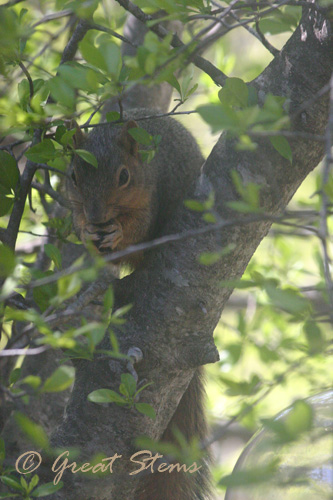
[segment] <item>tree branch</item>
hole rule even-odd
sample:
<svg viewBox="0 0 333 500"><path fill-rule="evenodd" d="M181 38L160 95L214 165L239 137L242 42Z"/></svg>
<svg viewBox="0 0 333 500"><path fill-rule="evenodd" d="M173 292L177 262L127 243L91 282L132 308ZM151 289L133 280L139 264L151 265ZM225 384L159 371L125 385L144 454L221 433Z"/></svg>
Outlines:
<svg viewBox="0 0 333 500"><path fill-rule="evenodd" d="M227 77L224 73L217 68L211 63L200 56L197 55L193 57L192 62L199 68L210 76L215 83L219 86L223 86ZM117 0L117 2L129 12L135 16L140 21L145 24L149 21L153 21L153 17L144 13L140 8L135 5L129 0ZM170 33L164 27L157 23L152 26L148 26L151 31L152 31L160 37L164 38ZM185 47L183 43L175 33L172 38L171 45L175 48L181 48Z"/></svg>
<svg viewBox="0 0 333 500"><path fill-rule="evenodd" d="M25 202L28 195L33 178L37 169L37 164L28 160L23 173L20 178L20 195L15 202L3 240L6 245L13 249L15 248L19 228L25 205ZM75 30L64 51L60 65L73 59L78 48L78 44L83 38L89 27L88 23L80 20ZM32 142L32 145L36 144L41 141L42 129L36 129L34 133L34 138Z"/></svg>

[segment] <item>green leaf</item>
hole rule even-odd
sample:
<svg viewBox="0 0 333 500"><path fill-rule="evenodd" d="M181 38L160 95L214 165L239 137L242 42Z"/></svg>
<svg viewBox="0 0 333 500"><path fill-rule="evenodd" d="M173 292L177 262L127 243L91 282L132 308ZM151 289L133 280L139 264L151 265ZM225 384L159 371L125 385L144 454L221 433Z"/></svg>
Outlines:
<svg viewBox="0 0 333 500"><path fill-rule="evenodd" d="M283 411L283 415L275 419L261 419L264 426L274 432L276 443L281 444L291 442L297 440L300 435L311 430L314 416L312 407L306 402L302 400L299 400L294 402L286 414Z"/></svg>
<svg viewBox="0 0 333 500"><path fill-rule="evenodd" d="M220 282L221 286L231 288L244 289L251 288L257 285L258 284L254 281L242 279L237 279L239 280L227 280Z"/></svg>
<svg viewBox="0 0 333 500"><path fill-rule="evenodd" d="M21 368L14 368L10 374L9 381L10 384L14 384L19 380L21 373Z"/></svg>
<svg viewBox="0 0 333 500"><path fill-rule="evenodd" d="M202 212L206 210L206 208L205 203L197 201L198 200L184 200L184 206L193 211L200 212Z"/></svg>
<svg viewBox="0 0 333 500"><path fill-rule="evenodd" d="M309 302L295 290L290 288L288 289L282 289L277 287L270 283L265 283L264 286L267 293L273 304L277 307L283 309L292 314L297 314L303 312L309 308Z"/></svg>
<svg viewBox="0 0 333 500"><path fill-rule="evenodd" d="M259 208L254 206L248 202L244 201L231 201L226 203L227 206L233 210L234 210L241 213L256 213L260 211L260 209Z"/></svg>
<svg viewBox="0 0 333 500"><path fill-rule="evenodd" d="M90 164L96 168L98 168L98 163L96 158L95 155L88 151L80 149L75 149L75 153L79 156L86 162Z"/></svg>
<svg viewBox="0 0 333 500"><path fill-rule="evenodd" d="M16 161L9 153L0 150L0 216L7 214L11 208L13 204L16 190L20 176Z"/></svg>
<svg viewBox="0 0 333 500"><path fill-rule="evenodd" d="M239 78L231 77L226 80L225 84L218 94L220 99L221 103L229 106L244 107L248 106L248 99L249 93L248 88L244 81Z"/></svg>
<svg viewBox="0 0 333 500"><path fill-rule="evenodd" d="M37 474L35 474L32 478L29 484L29 492L33 490L38 484L39 482L39 478Z"/></svg>
<svg viewBox="0 0 333 500"><path fill-rule="evenodd" d="M101 44L98 50L102 54L105 64L107 71L113 78L113 79L118 80L122 66L122 59L121 54L120 47L113 42L109 41Z"/></svg>
<svg viewBox="0 0 333 500"><path fill-rule="evenodd" d="M85 60L92 65L101 69L104 71L107 71L107 66L104 58L102 54L96 46L95 48L93 37L89 33L81 43L80 41L79 48L81 53Z"/></svg>
<svg viewBox="0 0 333 500"><path fill-rule="evenodd" d="M74 129L70 130L66 130L62 135L60 139L60 143L64 146L68 146L68 144L72 144L73 143L72 139L75 134L76 130L77 129Z"/></svg>
<svg viewBox="0 0 333 500"><path fill-rule="evenodd" d="M25 491L29 490L28 489L28 484L24 478L24 477L21 476L20 480L21 484Z"/></svg>
<svg viewBox="0 0 333 500"><path fill-rule="evenodd" d="M306 338L308 342L309 351L312 355L323 351L325 347L325 341L322 332L317 323L313 321L307 321L304 325L303 330L305 334Z"/></svg>
<svg viewBox="0 0 333 500"><path fill-rule="evenodd" d="M290 146L289 143L285 137L281 136L273 136L275 137L270 137L270 140L274 148L279 152L281 156L288 160L291 164L292 162L292 151Z"/></svg>
<svg viewBox="0 0 333 500"><path fill-rule="evenodd" d="M120 113L115 111L111 111L111 112L106 113L106 118L107 122L111 122L116 121L120 119Z"/></svg>
<svg viewBox="0 0 333 500"><path fill-rule="evenodd" d="M110 286L104 295L103 303L104 311L105 312L113 311L112 310L114 302L114 294L112 286Z"/></svg>
<svg viewBox="0 0 333 500"><path fill-rule="evenodd" d="M204 215L203 213L202 219L206 222L210 224L215 224L217 221L217 219L215 215L211 213L207 212Z"/></svg>
<svg viewBox="0 0 333 500"><path fill-rule="evenodd" d="M57 286L54 282L33 288L33 297L38 306L41 310L43 312L48 308L51 302L57 294ZM46 277L53 276L54 272L50 271L43 272L38 270L34 270L33 277L37 279Z"/></svg>
<svg viewBox="0 0 333 500"><path fill-rule="evenodd" d="M2 466L3 462L5 458L5 444L4 439L0 437L0 469Z"/></svg>
<svg viewBox="0 0 333 500"><path fill-rule="evenodd" d="M41 379L39 376L33 375L29 375L19 381L20 385L26 384L33 388L33 389L37 389L40 385L41 383Z"/></svg>
<svg viewBox="0 0 333 500"><path fill-rule="evenodd" d="M62 257L60 252L59 249L52 244L45 244L44 246L44 250L46 254L54 263L56 267L60 270L62 266Z"/></svg>
<svg viewBox="0 0 333 500"><path fill-rule="evenodd" d="M244 124L241 123L238 117L236 112L230 106L224 105L214 104L209 105L205 105L197 107L197 111L202 118L209 124L211 128L213 133L215 133L223 129L233 131L239 133L243 132Z"/></svg>
<svg viewBox="0 0 333 500"><path fill-rule="evenodd" d="M151 135L144 129L139 127L134 127L136 128L130 128L128 131L131 136L139 143L145 145L149 145L151 144L153 139Z"/></svg>
<svg viewBox="0 0 333 500"><path fill-rule="evenodd" d="M145 151L147 150L141 150L143 151L139 151L141 160L144 163L150 163L154 157L156 153L156 151L155 150L151 150Z"/></svg>
<svg viewBox="0 0 333 500"><path fill-rule="evenodd" d="M47 84L51 94L55 102L63 105L71 110L74 108L75 100L75 92L72 86L59 76L55 76L48 81Z"/></svg>
<svg viewBox="0 0 333 500"><path fill-rule="evenodd" d="M112 390L108 389L99 389L94 391L89 394L87 399L92 402L97 403L111 403L126 404L126 400L119 394Z"/></svg>
<svg viewBox="0 0 333 500"><path fill-rule="evenodd" d="M135 403L135 408L141 413L145 415L154 420L156 419L156 413L153 407L150 405L146 403Z"/></svg>
<svg viewBox="0 0 333 500"><path fill-rule="evenodd" d="M302 400L298 400L293 403L292 408L285 418L284 423L288 431L290 436L297 436L303 433L311 430L313 424L313 420L314 416L312 407L306 402Z"/></svg>
<svg viewBox="0 0 333 500"><path fill-rule="evenodd" d="M63 482L60 481L56 486L53 482L51 482L40 486L35 490L31 493L31 496L36 497L38 498L47 496L52 494L59 490L63 487Z"/></svg>
<svg viewBox="0 0 333 500"><path fill-rule="evenodd" d="M91 92L97 92L100 83L107 83L107 80L104 75L97 70L84 66L76 62L70 62L68 63L62 64L59 68L58 72L65 83L74 89L78 89L82 91Z"/></svg>
<svg viewBox="0 0 333 500"><path fill-rule="evenodd" d="M201 264L206 265L212 265L219 261L221 258L228 254L234 249L235 245L233 244L229 244L217 252L204 252L200 254L199 259L198 259Z"/></svg>
<svg viewBox="0 0 333 500"><path fill-rule="evenodd" d="M0 278L4 278L11 275L15 268L16 263L14 254L12 250L8 247L6 245L0 244Z"/></svg>
<svg viewBox="0 0 333 500"><path fill-rule="evenodd" d="M65 390L73 384L75 373L74 367L63 365L55 370L51 376L46 380L42 388L42 392L59 392Z"/></svg>
<svg viewBox="0 0 333 500"><path fill-rule="evenodd" d="M18 87L18 94L21 108L25 111L27 111L27 107L29 103L30 97L30 88L28 80L24 79L19 82Z"/></svg>
<svg viewBox="0 0 333 500"><path fill-rule="evenodd" d="M135 379L131 374L127 373L123 373L122 375L121 373L121 381L124 386L126 389L129 396L134 396L134 395L136 391L136 386L137 384Z"/></svg>
<svg viewBox="0 0 333 500"><path fill-rule="evenodd" d="M95 11L97 8L100 1L101 0L88 0L83 2L82 0L71 0L68 5L75 13L78 18L84 18L88 20L91 20ZM67 3L66 1L66 7L67 5L68 1Z"/></svg>
<svg viewBox="0 0 333 500"><path fill-rule="evenodd" d="M1 480L3 484L4 484L10 488L17 490L15 491L19 491L23 494L25 490L24 489L18 481L18 480L12 478L7 476L1 476Z"/></svg>
<svg viewBox="0 0 333 500"><path fill-rule="evenodd" d="M52 140L50 139L44 139L44 140L30 148L25 154L28 159L34 162L42 162L47 161L56 157L57 153L56 149Z"/></svg>
<svg viewBox="0 0 333 500"><path fill-rule="evenodd" d="M119 308L113 313L112 318L121 318L132 308L132 304L128 304Z"/></svg>
<svg viewBox="0 0 333 500"><path fill-rule="evenodd" d="M0 150L0 184L4 187L10 190L15 188L19 180L20 174L16 162L15 158L8 153L4 151Z"/></svg>
<svg viewBox="0 0 333 500"><path fill-rule="evenodd" d="M221 252L204 252L200 254L198 259L201 265L202 264L208 266L208 265L212 265L219 261L221 258Z"/></svg>
<svg viewBox="0 0 333 500"><path fill-rule="evenodd" d="M13 192L8 190L9 189L5 188L0 184L0 217L7 214L11 209L13 205L14 201L14 199Z"/></svg>
<svg viewBox="0 0 333 500"><path fill-rule="evenodd" d="M227 475L221 478L218 483L219 485L229 487L237 487L249 485L254 485L259 484L265 482L271 481L276 473L277 465L277 460L273 460L272 462L267 464L256 467L247 467L246 470L234 470L231 475Z"/></svg>
<svg viewBox="0 0 333 500"><path fill-rule="evenodd" d="M261 381L258 375L254 374L250 380L251 381L243 381L239 382L224 375L219 374L219 380L223 383L228 387L228 393L232 396L244 395L249 396L257 393L261 387Z"/></svg>
<svg viewBox="0 0 333 500"><path fill-rule="evenodd" d="M58 291L58 295L62 300L66 300L79 292L81 285L81 280L79 274L75 273L76 274L61 277L57 283Z"/></svg>
<svg viewBox="0 0 333 500"><path fill-rule="evenodd" d="M19 427L30 440L39 447L43 449L49 449L49 443L48 438L44 430L41 426L37 424L21 413L17 412L15 414L15 419Z"/></svg>
<svg viewBox="0 0 333 500"><path fill-rule="evenodd" d="M174 88L178 91L179 94L181 94L181 88L179 83L176 77L172 74L167 79L168 83Z"/></svg>

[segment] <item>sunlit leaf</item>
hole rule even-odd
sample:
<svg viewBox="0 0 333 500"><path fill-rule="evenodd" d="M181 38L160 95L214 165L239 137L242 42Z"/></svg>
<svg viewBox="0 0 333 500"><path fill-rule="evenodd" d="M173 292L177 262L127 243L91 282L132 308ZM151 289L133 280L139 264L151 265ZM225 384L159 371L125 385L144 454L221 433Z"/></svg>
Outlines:
<svg viewBox="0 0 333 500"><path fill-rule="evenodd" d="M51 376L46 380L42 388L42 392L58 392L66 390L67 388L71 386L74 380L74 376L75 372L74 368L70 366L63 365L55 370Z"/></svg>

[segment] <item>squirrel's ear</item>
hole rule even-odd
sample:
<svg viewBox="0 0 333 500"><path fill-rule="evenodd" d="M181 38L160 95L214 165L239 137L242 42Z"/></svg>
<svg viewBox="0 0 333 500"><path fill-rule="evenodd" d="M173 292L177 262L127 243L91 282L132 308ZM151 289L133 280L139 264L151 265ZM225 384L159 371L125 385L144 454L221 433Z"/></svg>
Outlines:
<svg viewBox="0 0 333 500"><path fill-rule="evenodd" d="M139 156L138 155L138 144L136 141L129 132L129 130L134 128L138 128L138 127L137 123L133 120L129 120L123 127L120 134L119 141L118 141L120 146L128 153L135 157Z"/></svg>
<svg viewBox="0 0 333 500"><path fill-rule="evenodd" d="M75 149L79 149L83 142L84 142L85 136L77 122L73 119L70 123L70 127L71 129L76 128L76 129L75 133L73 137L74 147Z"/></svg>

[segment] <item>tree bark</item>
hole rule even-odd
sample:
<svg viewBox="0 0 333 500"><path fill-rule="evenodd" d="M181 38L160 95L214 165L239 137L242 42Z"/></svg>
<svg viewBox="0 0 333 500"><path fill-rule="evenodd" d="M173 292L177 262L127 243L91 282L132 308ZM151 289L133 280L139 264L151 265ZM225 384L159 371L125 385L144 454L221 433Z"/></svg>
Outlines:
<svg viewBox="0 0 333 500"><path fill-rule="evenodd" d="M102 406L87 402L87 395L92 391L103 387L118 390L121 373L126 371L125 364L115 361L111 363L97 358L92 362L79 361L76 366L76 380L65 417L54 435L52 444L67 449L73 446L80 447L85 462L91 460L96 453L101 452L110 457L117 453L123 457L114 463L113 472L105 479L87 480L86 476L66 472L63 477L66 486L52 497L59 499L74 499L81 498L98 500L122 498L133 499L138 475L128 475L132 469L129 458L135 451L134 438L144 434L156 440L162 435L197 367L218 360L218 354L213 341L213 332L232 290L221 286L221 281L241 277L253 253L271 226L271 221L265 220L244 224L240 216L226 207L226 202L238 199L229 173L235 169L244 181L261 185L261 205L266 214L276 215L281 213L303 180L317 165L323 157L323 143L298 139L291 140L293 159L292 165L273 149L269 140L260 139L256 152L237 151L234 147L235 140L223 133L206 161L192 198L205 201L211 189L215 191L216 209L222 219L237 219L234 225L227 227L217 234L212 232L171 244L150 253L148 266L121 280L115 285L116 308L128 302L134 303L122 331L117 333L122 352L126 353L131 346L139 347L143 353L143 361L135 366L140 379L154 382L142 394L141 401L151 404L156 410L157 418L153 421L134 410L125 409L113 404ZM315 11L304 10L301 24L282 50L258 78L250 84L256 89L261 100L269 93L285 97L289 99L292 130L324 135L328 114L328 96L318 98L299 115L295 112L315 95L329 82L333 69L333 48L330 22ZM200 215L180 206L177 213L166 229L166 233L176 233L205 226ZM197 259L201 252L215 251L220 247L232 243L235 248L212 267L200 265Z"/></svg>

